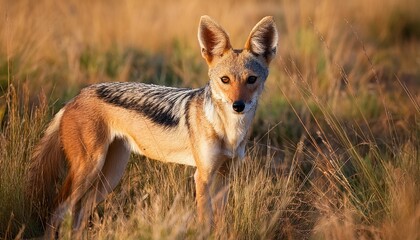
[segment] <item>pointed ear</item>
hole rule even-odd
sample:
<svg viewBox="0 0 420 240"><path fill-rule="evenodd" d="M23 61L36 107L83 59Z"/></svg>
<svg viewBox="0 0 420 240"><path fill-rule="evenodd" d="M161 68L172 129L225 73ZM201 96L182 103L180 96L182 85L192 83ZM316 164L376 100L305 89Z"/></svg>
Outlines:
<svg viewBox="0 0 420 240"><path fill-rule="evenodd" d="M266 61L267 64L269 64L276 54L277 45L278 41L278 33L273 17L267 16L262 19L252 30L245 45L245 49L249 50L249 51L258 56L262 56Z"/></svg>
<svg viewBox="0 0 420 240"><path fill-rule="evenodd" d="M202 16L200 20L198 31L198 38L201 50L202 55L206 60L209 65L213 60L232 48L230 42L229 38L226 32L215 22L208 16Z"/></svg>

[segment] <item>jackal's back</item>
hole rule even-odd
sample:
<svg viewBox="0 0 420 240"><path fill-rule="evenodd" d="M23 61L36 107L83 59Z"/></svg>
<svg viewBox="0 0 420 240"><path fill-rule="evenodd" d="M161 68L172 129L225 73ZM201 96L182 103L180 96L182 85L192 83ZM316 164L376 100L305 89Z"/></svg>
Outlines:
<svg viewBox="0 0 420 240"><path fill-rule="evenodd" d="M94 90L96 97L105 102L131 111L135 111L143 115L153 122L161 126L170 128L178 125L181 118L185 116L188 112L189 102L193 98L204 93L204 88L196 89L167 87L150 84L138 83L104 83L93 85L89 88Z"/></svg>

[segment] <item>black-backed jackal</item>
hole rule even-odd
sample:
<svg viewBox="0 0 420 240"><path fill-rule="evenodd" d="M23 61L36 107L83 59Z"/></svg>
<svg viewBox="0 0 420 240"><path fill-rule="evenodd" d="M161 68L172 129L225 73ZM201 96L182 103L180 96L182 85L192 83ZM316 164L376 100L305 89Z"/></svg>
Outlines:
<svg viewBox="0 0 420 240"><path fill-rule="evenodd" d="M225 196L214 198L226 185L225 175L221 174L230 163L244 157L247 134L256 111L257 104L268 75L268 65L275 55L278 38L277 30L272 17L265 17L253 28L243 50L232 49L227 33L208 16L202 16L199 24L198 35L202 55L208 64L210 81L201 89L185 89L135 83L104 83L92 85L82 90L80 94L64 106L55 116L33 153L28 179L32 201L41 202L50 210L48 228L46 234L52 234L62 221L65 214L70 211L73 215L73 227L76 231L83 226L87 215L96 204L102 201L116 187L122 176L132 151L160 161L186 164L197 168L195 175L198 220L209 225L213 225L213 214L222 212ZM55 196L57 182L67 164L68 171L59 193Z"/></svg>

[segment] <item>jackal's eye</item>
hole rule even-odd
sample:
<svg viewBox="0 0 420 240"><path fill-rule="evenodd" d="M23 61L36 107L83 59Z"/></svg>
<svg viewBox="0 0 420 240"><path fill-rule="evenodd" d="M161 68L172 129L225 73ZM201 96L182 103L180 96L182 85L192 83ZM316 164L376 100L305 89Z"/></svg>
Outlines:
<svg viewBox="0 0 420 240"><path fill-rule="evenodd" d="M230 80L229 77L225 76L224 76L220 78L222 82L222 83L227 84L231 81Z"/></svg>
<svg viewBox="0 0 420 240"><path fill-rule="evenodd" d="M250 84L254 84L256 82L257 78L256 76L249 76L247 79L247 83Z"/></svg>

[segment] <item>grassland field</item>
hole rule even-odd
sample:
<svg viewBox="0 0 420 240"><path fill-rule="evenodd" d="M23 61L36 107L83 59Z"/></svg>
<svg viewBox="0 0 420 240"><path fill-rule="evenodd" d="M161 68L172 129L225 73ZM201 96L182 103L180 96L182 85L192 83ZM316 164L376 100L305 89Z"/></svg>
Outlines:
<svg viewBox="0 0 420 240"><path fill-rule="evenodd" d="M52 116L84 87L94 83L112 81L135 81L181 87L201 87L208 81L206 64L200 53L197 37L198 22L201 15L209 15L227 30L235 48L241 48L254 24L267 15L273 15L279 30L278 55L272 64L247 147L246 160L240 168L231 169L229 195L226 212L215 229L210 231L197 223L194 196L193 167L165 164L133 155L122 181L106 201L98 206L92 215L89 227L82 234L87 239L420 239L420 3L415 0L294 1L290 0L199 1L140 0L102 1L0 0L0 239L24 239L42 236L43 227L34 210L24 197L24 180L32 150ZM72 239L71 224L69 216L60 230L60 239Z"/></svg>

